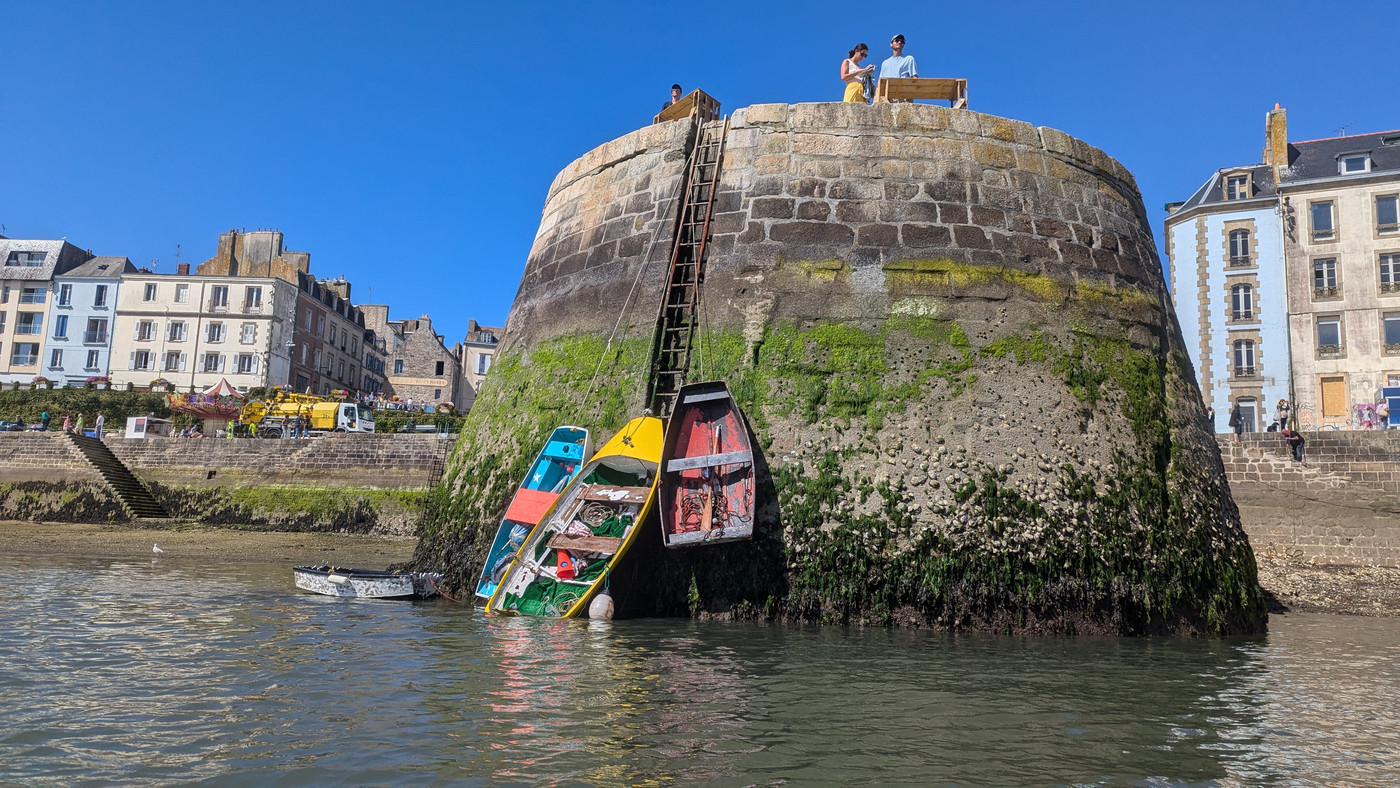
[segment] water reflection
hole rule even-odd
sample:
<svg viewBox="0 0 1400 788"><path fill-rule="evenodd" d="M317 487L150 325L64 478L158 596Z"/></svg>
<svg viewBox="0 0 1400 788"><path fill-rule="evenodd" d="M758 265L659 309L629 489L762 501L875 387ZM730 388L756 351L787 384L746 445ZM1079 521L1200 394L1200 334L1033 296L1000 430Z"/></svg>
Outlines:
<svg viewBox="0 0 1400 788"><path fill-rule="evenodd" d="M528 782L678 783L889 782L995 784L1187 781L1358 783L1397 781L1398 622L1321 616L1274 618L1268 638L1206 641L955 637L923 633L706 624L668 620L590 622L486 618L448 603L418 604L333 599L297 593L283 566L40 560L21 566L0 563L0 693L10 701L0 711L0 781L127 782L330 782L413 784Z"/></svg>

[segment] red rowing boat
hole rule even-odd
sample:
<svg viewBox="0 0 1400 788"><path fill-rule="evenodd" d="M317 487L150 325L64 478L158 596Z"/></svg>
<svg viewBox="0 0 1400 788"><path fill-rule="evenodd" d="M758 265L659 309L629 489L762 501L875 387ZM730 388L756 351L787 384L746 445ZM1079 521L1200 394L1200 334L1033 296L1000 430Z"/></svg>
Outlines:
<svg viewBox="0 0 1400 788"><path fill-rule="evenodd" d="M740 410L723 380L685 385L679 391L663 444L660 506L664 543L674 548L752 539L755 502L755 467L750 434Z"/></svg>

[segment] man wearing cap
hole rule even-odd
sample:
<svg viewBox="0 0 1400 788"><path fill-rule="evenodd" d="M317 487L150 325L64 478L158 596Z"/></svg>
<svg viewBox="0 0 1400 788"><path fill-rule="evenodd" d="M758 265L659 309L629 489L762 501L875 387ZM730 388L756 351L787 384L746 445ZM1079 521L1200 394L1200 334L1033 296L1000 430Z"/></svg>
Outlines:
<svg viewBox="0 0 1400 788"><path fill-rule="evenodd" d="M903 54L905 38L902 34L896 34L890 43L893 53L891 57L883 61L878 75L880 79L891 78L918 78L916 63L914 57Z"/></svg>
<svg viewBox="0 0 1400 788"><path fill-rule="evenodd" d="M661 109L663 111L679 102L682 96L682 87L678 84L673 84L671 87L671 96L670 100L664 103Z"/></svg>

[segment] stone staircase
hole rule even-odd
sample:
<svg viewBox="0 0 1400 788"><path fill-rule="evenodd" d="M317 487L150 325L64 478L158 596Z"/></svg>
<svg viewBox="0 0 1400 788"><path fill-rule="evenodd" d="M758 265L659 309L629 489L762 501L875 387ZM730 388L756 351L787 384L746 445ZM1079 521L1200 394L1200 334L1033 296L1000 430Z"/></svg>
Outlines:
<svg viewBox="0 0 1400 788"><path fill-rule="evenodd" d="M129 515L134 519L153 518L164 519L170 516L150 492L110 450L101 440L71 433L66 436L83 456L101 475Z"/></svg>

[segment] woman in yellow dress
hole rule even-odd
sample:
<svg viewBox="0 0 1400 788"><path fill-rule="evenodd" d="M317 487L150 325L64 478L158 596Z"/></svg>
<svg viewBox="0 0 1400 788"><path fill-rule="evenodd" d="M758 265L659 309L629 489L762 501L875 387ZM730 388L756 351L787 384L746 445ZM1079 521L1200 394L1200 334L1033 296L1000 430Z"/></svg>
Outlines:
<svg viewBox="0 0 1400 788"><path fill-rule="evenodd" d="M854 49L850 50L848 57L842 61L840 72L841 78L846 84L843 102L864 102L862 76L875 70L873 65L862 68L859 64L868 54L868 46L864 43L858 43Z"/></svg>

